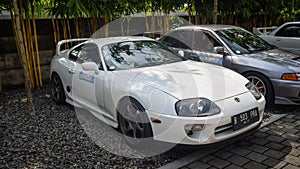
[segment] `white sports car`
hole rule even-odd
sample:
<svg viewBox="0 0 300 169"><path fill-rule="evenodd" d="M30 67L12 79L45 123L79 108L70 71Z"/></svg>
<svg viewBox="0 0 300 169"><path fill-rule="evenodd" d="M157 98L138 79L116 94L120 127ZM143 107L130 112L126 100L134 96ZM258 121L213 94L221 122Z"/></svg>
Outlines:
<svg viewBox="0 0 300 169"><path fill-rule="evenodd" d="M112 38L90 39L77 39L60 41L57 47L57 53L52 60L50 73L53 84L52 92L53 100L60 104L65 102L88 110L98 118L115 128L119 127L121 132L130 144L135 145L141 144L143 138L150 138L161 141L175 143L195 145L215 143L241 134L259 126L262 120L265 104L265 99L251 82L237 73L226 68L204 63L186 60L174 53L156 41L143 37L116 37ZM80 40L85 41L67 50L59 50L64 43Z"/></svg>

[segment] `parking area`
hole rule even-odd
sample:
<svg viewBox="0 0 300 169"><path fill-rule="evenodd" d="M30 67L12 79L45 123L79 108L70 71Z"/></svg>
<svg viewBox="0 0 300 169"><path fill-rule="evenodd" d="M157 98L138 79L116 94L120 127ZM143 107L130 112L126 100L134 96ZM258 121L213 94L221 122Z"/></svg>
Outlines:
<svg viewBox="0 0 300 169"><path fill-rule="evenodd" d="M175 168L173 167L184 169L203 169L214 168L237 169L241 168L252 169L276 168L293 169L298 169L300 166L300 121L299 108L293 107L282 106L278 108L277 113L282 112L281 114L272 114L271 117L264 122L267 126L262 127L256 132L236 142L222 145L216 148L208 153L202 150L196 152L187 156L162 167L160 168ZM290 112L285 112L288 108ZM268 120L270 119L271 123L269 124ZM192 162L188 162L192 158ZM273 118L276 122L273 122Z"/></svg>
<svg viewBox="0 0 300 169"><path fill-rule="evenodd" d="M50 87L47 85L42 89L34 91L34 100L38 114L34 117L29 117L26 113L26 100L24 89L11 90L1 93L0 102L0 144L0 168L160 168L180 168L184 169L207 168L253 168L257 169L264 168L278 168L291 169L300 167L300 106L277 106L271 111L267 111L265 126L254 133L239 140L205 148L201 147L191 147L177 146L170 150L162 154L156 156L145 158L131 158L118 156L109 152L98 146L87 136L79 122L72 106L68 105L57 106L50 97Z"/></svg>

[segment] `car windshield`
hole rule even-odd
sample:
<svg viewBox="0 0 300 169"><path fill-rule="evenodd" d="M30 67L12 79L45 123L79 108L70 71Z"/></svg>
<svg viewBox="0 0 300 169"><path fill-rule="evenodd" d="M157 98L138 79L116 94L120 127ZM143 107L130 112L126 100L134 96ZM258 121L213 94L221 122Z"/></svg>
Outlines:
<svg viewBox="0 0 300 169"><path fill-rule="evenodd" d="M236 54L246 54L267 50L274 48L274 47L270 45L259 37L242 29L225 29L223 30L216 31L216 32L222 39L231 50Z"/></svg>
<svg viewBox="0 0 300 169"><path fill-rule="evenodd" d="M141 67L144 67L170 63L182 61L184 59L179 56L173 53L166 47L154 41L128 41L112 44L107 45L102 48L102 51L108 70L123 70Z"/></svg>

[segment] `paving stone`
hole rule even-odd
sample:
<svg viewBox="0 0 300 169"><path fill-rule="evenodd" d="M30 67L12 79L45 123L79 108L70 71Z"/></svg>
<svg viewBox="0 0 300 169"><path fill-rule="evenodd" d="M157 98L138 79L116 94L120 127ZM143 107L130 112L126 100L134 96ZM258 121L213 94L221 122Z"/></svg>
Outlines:
<svg viewBox="0 0 300 169"><path fill-rule="evenodd" d="M262 163L270 167L273 167L280 163L280 160L278 160L273 158L269 158L264 161Z"/></svg>
<svg viewBox="0 0 300 169"><path fill-rule="evenodd" d="M250 161L249 159L243 157L238 155L233 155L235 156L232 156L228 159L226 160L237 165L241 166Z"/></svg>
<svg viewBox="0 0 300 169"><path fill-rule="evenodd" d="M179 168L182 169L191 169L187 167L181 167L183 168Z"/></svg>
<svg viewBox="0 0 300 169"><path fill-rule="evenodd" d="M211 167L211 166L207 164L200 161L197 161L192 163L186 166L189 168L194 169L207 169Z"/></svg>
<svg viewBox="0 0 300 169"><path fill-rule="evenodd" d="M287 165L288 164L284 161L282 161L278 163L274 168L278 169L282 169L283 167Z"/></svg>
<svg viewBox="0 0 300 169"><path fill-rule="evenodd" d="M299 157L298 157L291 155L287 155L284 159L285 162L292 164L296 166L300 167L300 161Z"/></svg>
<svg viewBox="0 0 300 169"><path fill-rule="evenodd" d="M297 135L288 133L286 133L282 135L284 137L288 139L289 140L295 140L295 141L299 140L299 137Z"/></svg>
<svg viewBox="0 0 300 169"><path fill-rule="evenodd" d="M214 158L216 159L212 159L211 161L207 162L214 167L219 168L223 168L231 164L229 162L219 158Z"/></svg>
<svg viewBox="0 0 300 169"><path fill-rule="evenodd" d="M300 157L300 149L298 149L292 148L291 152L288 154L298 157Z"/></svg>
<svg viewBox="0 0 300 169"><path fill-rule="evenodd" d="M283 127L287 129L292 129L294 128L299 124L295 123L289 123L285 122L287 123L282 124Z"/></svg>
<svg viewBox="0 0 300 169"><path fill-rule="evenodd" d="M278 151L270 149L268 150L262 154L275 158L276 159L280 159L286 155L287 154L279 151Z"/></svg>
<svg viewBox="0 0 300 169"><path fill-rule="evenodd" d="M263 138L268 136L268 134L267 134L259 131L252 134L257 137Z"/></svg>
<svg viewBox="0 0 300 169"><path fill-rule="evenodd" d="M284 145L273 142L270 142L265 145L265 146L272 149L279 150L283 149L285 146Z"/></svg>
<svg viewBox="0 0 300 169"><path fill-rule="evenodd" d="M211 160L217 157L210 155L209 155L203 158L201 158L201 161L205 163L206 163Z"/></svg>
<svg viewBox="0 0 300 169"><path fill-rule="evenodd" d="M280 143L285 140L287 140L285 138L273 135L270 136L265 139L272 141L279 143Z"/></svg>
<svg viewBox="0 0 300 169"><path fill-rule="evenodd" d="M236 145L232 144L230 144L230 145L225 147L224 150L230 151L236 148Z"/></svg>
<svg viewBox="0 0 300 169"><path fill-rule="evenodd" d="M270 141L268 140L267 140L264 138L255 138L249 141L251 141L251 142L256 144L263 145L264 145Z"/></svg>
<svg viewBox="0 0 300 169"><path fill-rule="evenodd" d="M297 115L288 114L290 115L286 116L286 118L292 118L292 119Z"/></svg>
<svg viewBox="0 0 300 169"><path fill-rule="evenodd" d="M298 132L300 130L289 128L285 128L281 129L281 131L291 134L294 134Z"/></svg>
<svg viewBox="0 0 300 169"><path fill-rule="evenodd" d="M233 148L232 152L239 155L244 156L250 153L251 151L245 148L239 147L238 147L234 149Z"/></svg>
<svg viewBox="0 0 300 169"><path fill-rule="evenodd" d="M249 150L254 151L260 153L262 153L266 151L267 150L269 149L267 147L254 144L249 147L248 148Z"/></svg>
<svg viewBox="0 0 300 169"><path fill-rule="evenodd" d="M234 154L225 150L220 150L222 151L218 151L214 153L214 155L222 159L226 159L233 155Z"/></svg>
<svg viewBox="0 0 300 169"><path fill-rule="evenodd" d="M284 122L281 120L277 120L279 121L276 121L272 124L278 125Z"/></svg>
<svg viewBox="0 0 300 169"><path fill-rule="evenodd" d="M233 164L232 164L228 166L224 169L243 169L243 168L237 165Z"/></svg>
<svg viewBox="0 0 300 169"><path fill-rule="evenodd" d="M248 158L255 161L260 163L268 158L267 156L254 152L252 152L246 156Z"/></svg>
<svg viewBox="0 0 300 169"><path fill-rule="evenodd" d="M291 152L293 148L288 146L285 147L285 148L281 150L281 151L285 153L290 154L290 152Z"/></svg>
<svg viewBox="0 0 300 169"><path fill-rule="evenodd" d="M268 167L262 164L252 161L243 166L244 168L251 169L264 169L268 168Z"/></svg>
<svg viewBox="0 0 300 169"><path fill-rule="evenodd" d="M266 132L270 130L266 127L262 128L258 131L265 132Z"/></svg>
<svg viewBox="0 0 300 169"><path fill-rule="evenodd" d="M282 169L298 169L300 168L293 165L289 164L287 165Z"/></svg>
<svg viewBox="0 0 300 169"><path fill-rule="evenodd" d="M272 133L273 136L275 134L281 136L286 133L286 132L278 130L273 130Z"/></svg>
<svg viewBox="0 0 300 169"><path fill-rule="evenodd" d="M281 119L285 122L290 122L291 123L296 121L296 119L286 118Z"/></svg>
<svg viewBox="0 0 300 169"><path fill-rule="evenodd" d="M300 143L296 141L292 140L287 140L281 143L282 144L287 146L291 146L293 148L297 148L297 150L299 146L300 148Z"/></svg>

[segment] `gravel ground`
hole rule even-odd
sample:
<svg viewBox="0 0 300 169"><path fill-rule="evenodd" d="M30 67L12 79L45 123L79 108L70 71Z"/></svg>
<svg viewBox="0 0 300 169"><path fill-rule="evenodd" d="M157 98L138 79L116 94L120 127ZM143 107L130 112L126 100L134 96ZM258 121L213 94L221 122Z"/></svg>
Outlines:
<svg viewBox="0 0 300 169"><path fill-rule="evenodd" d="M26 113L27 109L25 92L24 89L9 90L0 94L0 168L156 168L172 161L192 151L197 148L177 146L170 150L157 156L139 159L140 158L127 158L113 154L98 146L85 132L77 118L76 113L71 105L56 105L50 97L50 86L46 85L41 89L33 92L37 115L32 118ZM269 116L275 113L292 111L293 107L288 106L286 107L280 107L270 111L265 115Z"/></svg>
<svg viewBox="0 0 300 169"><path fill-rule="evenodd" d="M0 104L0 168L156 168L176 159L193 150L177 146L165 153L157 156L146 158L128 158L115 155L98 146L85 132L77 118L76 113L73 107L69 105L57 105L52 100L50 96L50 85L45 85L42 89L33 91L34 101L37 115L31 118L26 112L27 110L26 97L24 89L10 90L0 94Z"/></svg>

